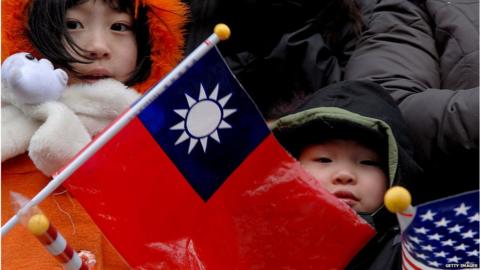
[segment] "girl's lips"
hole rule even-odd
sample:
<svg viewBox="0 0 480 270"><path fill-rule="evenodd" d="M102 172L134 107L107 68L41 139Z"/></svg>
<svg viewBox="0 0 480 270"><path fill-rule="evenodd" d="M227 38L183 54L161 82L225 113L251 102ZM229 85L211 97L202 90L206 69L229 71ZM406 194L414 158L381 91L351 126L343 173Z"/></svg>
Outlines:
<svg viewBox="0 0 480 270"><path fill-rule="evenodd" d="M95 67L86 72L85 71L81 77L80 75L80 79L85 82L90 83L92 83L102 79L106 79L112 77L112 73L107 69L103 67Z"/></svg>
<svg viewBox="0 0 480 270"><path fill-rule="evenodd" d="M85 76L81 76L80 79L85 82L88 83L93 83L99 80L104 79L111 78L108 76L99 76L91 75L87 75Z"/></svg>

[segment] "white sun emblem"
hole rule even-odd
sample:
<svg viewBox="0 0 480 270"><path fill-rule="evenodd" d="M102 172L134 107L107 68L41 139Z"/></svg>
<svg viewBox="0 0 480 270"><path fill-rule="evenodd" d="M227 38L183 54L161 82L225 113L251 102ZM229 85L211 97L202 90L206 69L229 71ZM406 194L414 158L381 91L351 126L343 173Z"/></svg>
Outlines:
<svg viewBox="0 0 480 270"><path fill-rule="evenodd" d="M180 122L170 128L170 130L183 130L183 132L174 144L177 145L189 139L190 139L188 153L189 155L200 140L204 152L206 152L208 140L209 137L220 143L220 139L217 130L220 129L227 129L231 128L231 125L224 121L225 118L234 113L237 109L225 109L224 107L232 95L231 93L218 100L218 83L208 98L207 97L203 85L200 85L200 90L198 100L196 100L185 93L189 109L175 109L174 111L184 119Z"/></svg>

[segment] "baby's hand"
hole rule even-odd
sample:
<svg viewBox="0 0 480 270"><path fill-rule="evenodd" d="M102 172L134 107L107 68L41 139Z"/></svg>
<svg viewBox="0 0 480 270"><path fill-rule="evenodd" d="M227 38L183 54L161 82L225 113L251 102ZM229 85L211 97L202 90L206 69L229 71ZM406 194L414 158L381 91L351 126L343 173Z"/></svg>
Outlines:
<svg viewBox="0 0 480 270"><path fill-rule="evenodd" d="M55 69L50 61L46 59L42 59L38 60L30 54L22 52L9 56L4 62L1 67L2 75L2 82L6 84L12 91L13 98L20 104L39 104L44 102L58 99L66 88L68 76L62 69Z"/></svg>

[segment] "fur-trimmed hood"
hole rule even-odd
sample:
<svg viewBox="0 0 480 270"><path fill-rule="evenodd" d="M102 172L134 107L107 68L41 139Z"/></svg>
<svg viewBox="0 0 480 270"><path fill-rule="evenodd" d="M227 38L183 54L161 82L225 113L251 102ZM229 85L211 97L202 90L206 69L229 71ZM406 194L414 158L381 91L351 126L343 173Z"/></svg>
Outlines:
<svg viewBox="0 0 480 270"><path fill-rule="evenodd" d="M149 89L152 85L162 78L178 63L182 56L182 50L184 43L183 32L183 28L186 21L187 7L179 0L175 1L169 0L140 0L138 5L144 5L148 7L147 14L150 28L151 48L151 56L152 64L151 73L148 79L132 87L141 94ZM2 15L1 19L2 27L2 63L9 56L15 53L22 52L29 52L38 58L43 58L31 44L26 33L26 29L28 8L31 0L2 0Z"/></svg>

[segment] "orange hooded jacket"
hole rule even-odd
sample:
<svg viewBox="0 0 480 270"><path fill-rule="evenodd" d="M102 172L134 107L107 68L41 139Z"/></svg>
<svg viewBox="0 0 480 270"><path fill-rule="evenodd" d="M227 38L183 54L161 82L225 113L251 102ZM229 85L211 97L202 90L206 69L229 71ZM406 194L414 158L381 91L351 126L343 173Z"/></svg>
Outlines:
<svg viewBox="0 0 480 270"><path fill-rule="evenodd" d="M39 205L41 209L73 248L77 250L88 250L95 255L97 261L94 269L130 269L127 265L99 230L82 207L62 186ZM148 6L147 15L149 19L149 24L152 48L151 52L152 66L151 74L146 81L133 86L136 91L143 93L175 66L182 56L182 49L184 41L182 29L185 23L187 10L180 0L137 0L136 3ZM7 235L2 238L1 261L1 269L33 269L42 270L63 269L60 263L50 254L46 250L34 236L21 226L17 224ZM18 192L30 198L36 195L51 179L40 172L25 153L5 161L2 164L1 182L2 194L2 225L14 215L10 202L10 191ZM2 62L9 56L18 52L29 52L41 59L41 55L33 48L26 34L25 24L28 14L29 0L2 0Z"/></svg>

